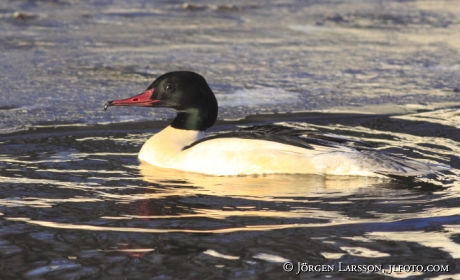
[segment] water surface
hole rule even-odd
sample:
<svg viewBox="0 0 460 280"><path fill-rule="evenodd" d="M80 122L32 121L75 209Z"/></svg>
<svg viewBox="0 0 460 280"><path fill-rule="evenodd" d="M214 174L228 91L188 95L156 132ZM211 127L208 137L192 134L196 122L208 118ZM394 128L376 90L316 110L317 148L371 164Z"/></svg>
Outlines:
<svg viewBox="0 0 460 280"><path fill-rule="evenodd" d="M20 1L0 2L0 279L192 279L375 278L455 279L460 277L460 111L459 8L450 1L267 1L263 3L204 1L186 4L179 1ZM427 162L436 162L451 165L451 170L411 180L395 180L360 177L301 175L275 175L240 177L215 177L161 169L138 163L137 154L143 142L167 124L174 113L168 110L114 108L105 112L101 109L105 101L131 96L141 92L160 74L174 70L193 70L205 76L220 102L219 122L213 131L232 129L239 125L273 123L319 130L369 142L379 149ZM374 265L387 270L364 273L338 271L353 266ZM396 265L420 265L433 271L388 271ZM325 265L323 271L298 272L299 264ZM285 272L287 262L292 263L292 272Z"/></svg>

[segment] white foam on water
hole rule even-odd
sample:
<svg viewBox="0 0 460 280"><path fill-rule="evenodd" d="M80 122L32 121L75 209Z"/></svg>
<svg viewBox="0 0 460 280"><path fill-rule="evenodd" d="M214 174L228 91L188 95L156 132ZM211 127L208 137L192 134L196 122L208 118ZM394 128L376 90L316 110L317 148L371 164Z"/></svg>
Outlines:
<svg viewBox="0 0 460 280"><path fill-rule="evenodd" d="M295 103L299 101L299 93L286 91L282 89L276 88L271 88L264 87L260 88L252 89L237 90L233 93L229 94L217 94L216 96L219 106L223 107L246 106L250 106L268 104L278 104Z"/></svg>
<svg viewBox="0 0 460 280"><path fill-rule="evenodd" d="M202 253L205 254L218 258L222 258L230 260L236 260L241 258L237 256L228 255L224 254L222 254L214 250L210 249L207 250Z"/></svg>
<svg viewBox="0 0 460 280"><path fill-rule="evenodd" d="M333 29L326 27L310 25L289 25L288 28L295 31L299 31L308 34L313 34L311 33L321 32L330 31Z"/></svg>
<svg viewBox="0 0 460 280"><path fill-rule="evenodd" d="M261 259L262 260L273 263L282 263L290 261L280 256L275 255L266 253L259 253L255 255L254 254L253 258Z"/></svg>

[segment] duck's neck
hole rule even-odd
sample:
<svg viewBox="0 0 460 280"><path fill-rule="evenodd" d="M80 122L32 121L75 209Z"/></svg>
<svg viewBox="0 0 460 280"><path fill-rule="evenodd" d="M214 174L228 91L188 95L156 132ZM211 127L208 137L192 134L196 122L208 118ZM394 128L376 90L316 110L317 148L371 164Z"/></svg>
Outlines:
<svg viewBox="0 0 460 280"><path fill-rule="evenodd" d="M217 116L217 109L212 108L208 109L191 108L184 111L179 111L175 119L171 122L171 127L182 130L186 130L199 131L203 132L207 129L213 126L216 120Z"/></svg>

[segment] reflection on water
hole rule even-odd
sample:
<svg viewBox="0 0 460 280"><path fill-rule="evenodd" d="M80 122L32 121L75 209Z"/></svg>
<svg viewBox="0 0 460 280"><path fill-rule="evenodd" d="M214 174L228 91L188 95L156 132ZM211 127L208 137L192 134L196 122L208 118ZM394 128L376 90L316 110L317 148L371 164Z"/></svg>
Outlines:
<svg viewBox="0 0 460 280"><path fill-rule="evenodd" d="M198 277L223 278L284 278L295 275L299 263L334 266L335 270L326 272L312 271L303 273L302 277L356 278L357 272L338 272L339 265L376 265L388 269L393 265L407 264L448 266L449 272L400 271L391 273L391 277L421 276L425 277L458 276L460 231L459 138L447 121L452 112L444 109L437 113L438 118L423 123L413 119L419 115L394 118L362 116L330 124L333 115L324 115L314 123L286 122L281 124L320 130L370 142L382 149L416 158L452 165L452 170L410 181L362 177L302 175L281 175L218 177L159 168L138 162L136 156L140 146L151 134L146 132L101 130L67 134L55 133L3 136L0 166L1 195L0 200L0 257L5 270L0 272L3 278L20 276L31 279L44 278L97 278L112 279L119 276L136 278L161 277L183 279ZM283 271L283 263L292 262L296 270L290 273ZM371 276L389 276L384 271L365 273ZM438 135L427 133L426 124Z"/></svg>
<svg viewBox="0 0 460 280"><path fill-rule="evenodd" d="M146 181L155 184L159 184L165 186L175 186L175 188L153 195L155 197L165 197L183 194L198 195L213 195L231 197L242 197L260 199L270 201L292 201L292 197L304 197L307 202L309 197L314 197L321 194L326 194L333 196L338 194L351 193L359 189L383 182L388 180L377 178L354 176L330 176L328 177L316 175L274 175L240 176L230 176L222 177L212 176L196 173L191 173L175 170L156 167L142 162L139 166L141 177ZM186 188L177 188L178 186Z"/></svg>

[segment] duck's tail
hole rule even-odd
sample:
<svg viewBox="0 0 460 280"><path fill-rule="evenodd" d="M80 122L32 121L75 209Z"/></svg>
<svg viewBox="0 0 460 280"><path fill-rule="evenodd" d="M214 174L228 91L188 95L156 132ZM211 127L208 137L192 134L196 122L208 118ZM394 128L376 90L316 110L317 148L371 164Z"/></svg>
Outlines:
<svg viewBox="0 0 460 280"><path fill-rule="evenodd" d="M422 162L395 155L389 154L384 152L372 150L361 150L362 158L362 164L375 173L387 176L397 176L412 177L434 173L451 169L448 165L436 163L437 164Z"/></svg>

